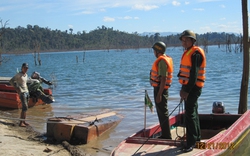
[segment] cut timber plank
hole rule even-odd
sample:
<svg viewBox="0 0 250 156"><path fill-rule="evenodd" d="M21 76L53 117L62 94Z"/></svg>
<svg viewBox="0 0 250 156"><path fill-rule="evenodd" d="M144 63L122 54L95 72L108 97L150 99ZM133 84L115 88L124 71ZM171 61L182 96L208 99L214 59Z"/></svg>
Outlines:
<svg viewBox="0 0 250 156"><path fill-rule="evenodd" d="M114 125L116 125L120 122L121 118L115 118L115 116L117 116L116 112L109 112L107 113L93 115L81 118L77 117L57 117L48 119L47 124L47 135L48 137L52 137L58 141L69 141L69 142L73 139L79 141L83 143L87 143L93 139L94 139Z"/></svg>
<svg viewBox="0 0 250 156"><path fill-rule="evenodd" d="M111 116L103 118L94 124L92 125L80 124L75 126L74 129L73 135L74 141L83 143L84 144L85 144L95 139L110 129L118 125L121 120L121 118L119 118L116 116Z"/></svg>

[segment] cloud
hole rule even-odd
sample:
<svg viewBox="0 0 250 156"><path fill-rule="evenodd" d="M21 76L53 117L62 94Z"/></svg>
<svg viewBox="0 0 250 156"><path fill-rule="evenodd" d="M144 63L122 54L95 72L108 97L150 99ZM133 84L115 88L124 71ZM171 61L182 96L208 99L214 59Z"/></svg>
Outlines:
<svg viewBox="0 0 250 156"><path fill-rule="evenodd" d="M109 0L93 0L89 1L83 0L74 0L68 1L64 0L56 1L51 1L29 0L20 0L16 1L16 3L15 4L13 0L9 0L4 2L2 5L0 1L1 6L0 7L0 11L6 9L7 6L9 10L17 10L36 9L40 9L47 12L47 11L54 12L59 12L64 11L64 12L68 11L76 15L83 14L91 14L105 11L113 8L117 8L121 7L126 8L130 8L134 10L140 10L147 11L151 10L156 9L163 5L165 5L171 0L158 0L157 2L154 0L117 0L113 1ZM4 6L5 8L2 7Z"/></svg>
<svg viewBox="0 0 250 156"><path fill-rule="evenodd" d="M134 20L132 19L137 20L140 18L138 17L124 16L126 17L119 17L116 19L123 20Z"/></svg>
<svg viewBox="0 0 250 156"><path fill-rule="evenodd" d="M229 22L225 24L213 23L210 24L215 28L218 33L218 31L227 32L242 32L241 28L239 26L238 28L237 22ZM214 31L213 29L212 31Z"/></svg>
<svg viewBox="0 0 250 156"><path fill-rule="evenodd" d="M226 8L225 5L220 5L221 8Z"/></svg>
<svg viewBox="0 0 250 156"><path fill-rule="evenodd" d="M176 6L180 6L181 4L181 3L177 1L173 1L172 4L172 5Z"/></svg>
<svg viewBox="0 0 250 156"><path fill-rule="evenodd" d="M129 16L125 16L124 19L127 20L131 19L133 18Z"/></svg>
<svg viewBox="0 0 250 156"><path fill-rule="evenodd" d="M203 26L205 27L200 27L201 32L212 32L212 29L208 26Z"/></svg>
<svg viewBox="0 0 250 156"><path fill-rule="evenodd" d="M219 28L224 30L228 28L228 26L223 24L221 24L217 26L219 27Z"/></svg>
<svg viewBox="0 0 250 156"><path fill-rule="evenodd" d="M191 3L187 1L186 0L184 4L187 5Z"/></svg>
<svg viewBox="0 0 250 156"><path fill-rule="evenodd" d="M2 7L0 7L0 12L3 11L8 10L6 8Z"/></svg>
<svg viewBox="0 0 250 156"><path fill-rule="evenodd" d="M92 8L93 9L87 9L83 11L81 11L77 13L73 14L76 15L80 15L84 14L87 15L94 14L100 12L106 12L106 9L103 8L96 10Z"/></svg>
<svg viewBox="0 0 250 156"><path fill-rule="evenodd" d="M133 6L132 5L132 9L137 10L142 10L147 11L158 8L158 6L156 5L145 5L141 4L137 4Z"/></svg>
<svg viewBox="0 0 250 156"><path fill-rule="evenodd" d="M103 21L106 22L114 22L115 20L115 18L109 17L107 17L107 16L103 18Z"/></svg>
<svg viewBox="0 0 250 156"><path fill-rule="evenodd" d="M103 8L98 11L102 12L106 12L106 9L103 9Z"/></svg>
<svg viewBox="0 0 250 156"><path fill-rule="evenodd" d="M221 0L196 0L201 3L206 2L210 2L219 1Z"/></svg>
<svg viewBox="0 0 250 156"><path fill-rule="evenodd" d="M204 9L202 8L196 8L192 10L199 11L204 11Z"/></svg>
<svg viewBox="0 0 250 156"><path fill-rule="evenodd" d="M94 12L92 11L83 11L79 13L77 14L94 14Z"/></svg>

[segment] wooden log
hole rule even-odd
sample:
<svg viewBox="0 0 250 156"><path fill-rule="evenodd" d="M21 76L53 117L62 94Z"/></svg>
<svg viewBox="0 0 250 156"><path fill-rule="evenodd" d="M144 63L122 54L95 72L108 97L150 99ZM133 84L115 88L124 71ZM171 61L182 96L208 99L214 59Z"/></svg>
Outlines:
<svg viewBox="0 0 250 156"><path fill-rule="evenodd" d="M95 115L88 116L83 118L75 117L73 118L69 116L67 117L56 117L48 119L47 124L47 137L51 137L60 142L62 141L66 141L71 142L72 140L75 141L83 143L87 143L92 140L96 138L101 134L113 127L115 126L121 121L122 117L118 117L116 113L117 112L110 112L106 113Z"/></svg>
<svg viewBox="0 0 250 156"><path fill-rule="evenodd" d="M81 124L75 126L74 129L72 138L75 143L81 143L86 144L91 141L95 139L106 132L120 123L121 119L116 116L112 116L110 117L104 118L95 123L91 125Z"/></svg>

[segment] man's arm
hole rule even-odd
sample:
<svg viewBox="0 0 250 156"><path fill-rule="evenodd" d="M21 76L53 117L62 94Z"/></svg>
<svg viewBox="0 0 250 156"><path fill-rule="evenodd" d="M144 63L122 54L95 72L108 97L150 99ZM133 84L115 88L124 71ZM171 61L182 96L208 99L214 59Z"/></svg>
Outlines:
<svg viewBox="0 0 250 156"><path fill-rule="evenodd" d="M159 69L160 83L159 89L156 101L158 103L160 103L162 99L162 94L164 90L166 82L167 68L166 62L163 60L161 60L158 65L159 65Z"/></svg>
<svg viewBox="0 0 250 156"><path fill-rule="evenodd" d="M18 94L20 93L20 89L18 85L17 84L16 80L17 74L9 80L10 85L13 86Z"/></svg>
<svg viewBox="0 0 250 156"><path fill-rule="evenodd" d="M10 85L16 88L15 81L15 77L17 76L12 77L9 81Z"/></svg>

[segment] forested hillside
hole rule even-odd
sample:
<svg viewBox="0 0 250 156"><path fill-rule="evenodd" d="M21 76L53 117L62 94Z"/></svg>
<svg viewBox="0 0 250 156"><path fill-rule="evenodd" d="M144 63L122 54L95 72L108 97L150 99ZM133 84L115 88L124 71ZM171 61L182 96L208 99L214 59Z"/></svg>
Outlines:
<svg viewBox="0 0 250 156"><path fill-rule="evenodd" d="M130 33L124 32L103 26L97 28L89 32L82 31L82 32L73 33L73 29L63 31L59 30L52 30L49 28L43 28L36 25L27 25L26 28L20 26L16 28L3 27L0 29L1 33L0 40L0 53L18 53L37 52L60 51L65 51L82 50L80 51L99 49L106 49L104 50L115 49L120 50L124 49L128 49L150 48L153 44L155 42L160 40L164 42L169 46L181 46L181 43L179 39L179 34L175 35L163 36L159 33L151 34L153 35L142 36L136 32L134 33ZM238 35L226 33L209 32L204 34L197 34L197 44L205 47L209 45L220 45L224 44L228 45L233 44L241 44L242 40L242 35Z"/></svg>

